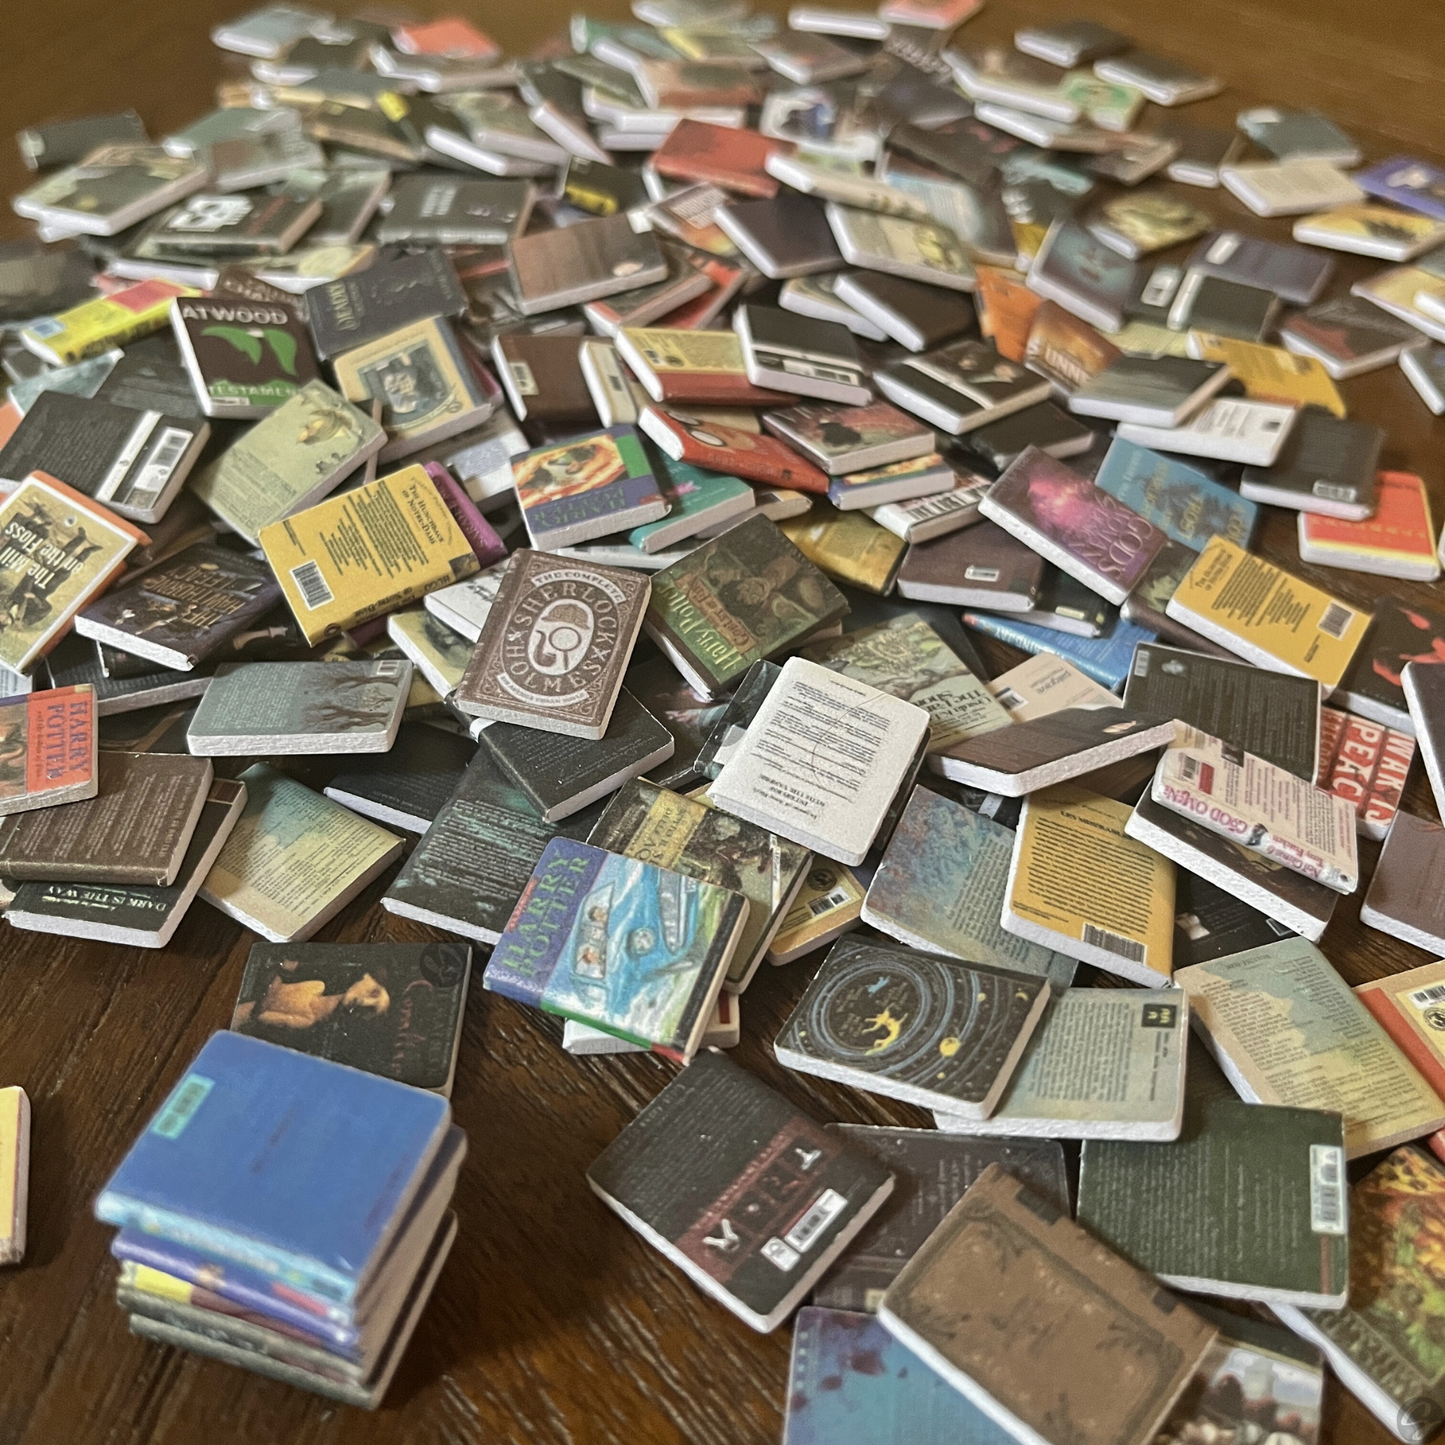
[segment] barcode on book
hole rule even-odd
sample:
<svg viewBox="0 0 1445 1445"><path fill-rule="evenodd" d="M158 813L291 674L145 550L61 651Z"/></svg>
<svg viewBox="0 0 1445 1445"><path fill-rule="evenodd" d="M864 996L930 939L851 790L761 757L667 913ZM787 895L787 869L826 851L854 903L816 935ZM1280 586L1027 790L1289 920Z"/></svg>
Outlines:
<svg viewBox="0 0 1445 1445"><path fill-rule="evenodd" d="M290 574L308 610L313 610L331 603L334 597L323 577L318 564L311 559L289 570Z"/></svg>
<svg viewBox="0 0 1445 1445"><path fill-rule="evenodd" d="M830 1188L825 1190L784 1237L784 1242L799 1253L805 1253L814 1244L821 1233L847 1207L847 1199L835 1190Z"/></svg>
<svg viewBox="0 0 1445 1445"><path fill-rule="evenodd" d="M1008 687L1003 687L995 694L996 700L1010 712L1017 710L1024 705L1025 700L1015 689Z"/></svg>
<svg viewBox="0 0 1445 1445"><path fill-rule="evenodd" d="M1344 1177L1344 1150L1339 1146L1310 1145L1311 1226L1314 1233L1342 1236L1346 1234Z"/></svg>
<svg viewBox="0 0 1445 1445"><path fill-rule="evenodd" d="M844 889L836 889L807 903L808 912L815 918L838 907L845 905L849 900L849 896Z"/></svg>
<svg viewBox="0 0 1445 1445"><path fill-rule="evenodd" d="M1336 639L1342 638L1354 614L1350 609L1339 603L1330 603L1318 625L1319 630Z"/></svg>
<svg viewBox="0 0 1445 1445"><path fill-rule="evenodd" d="M1144 963L1147 955L1147 945L1114 932L1085 922L1083 926L1082 942L1135 963Z"/></svg>
<svg viewBox="0 0 1445 1445"><path fill-rule="evenodd" d="M1445 1003L1445 984L1441 984L1410 991L1407 996L1414 1006L1422 1010Z"/></svg>
<svg viewBox="0 0 1445 1445"><path fill-rule="evenodd" d="M1200 775L1201 763L1197 758L1186 754L1179 759L1179 770L1181 775L1186 782L1193 783L1197 782Z"/></svg>
<svg viewBox="0 0 1445 1445"><path fill-rule="evenodd" d="M165 488L181 459L193 440L194 433L176 428L167 428L162 434L160 441L136 477L126 499L134 506L142 498L150 499L160 494Z"/></svg>

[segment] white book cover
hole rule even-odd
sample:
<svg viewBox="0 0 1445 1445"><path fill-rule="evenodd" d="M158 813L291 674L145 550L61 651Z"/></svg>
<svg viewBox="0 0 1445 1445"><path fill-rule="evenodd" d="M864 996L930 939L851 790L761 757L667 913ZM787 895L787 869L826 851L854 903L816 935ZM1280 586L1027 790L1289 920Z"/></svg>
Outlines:
<svg viewBox="0 0 1445 1445"><path fill-rule="evenodd" d="M1162 451L1267 467L1275 462L1296 421L1298 407L1232 398L1219 398L1178 427L1171 428L1126 421L1120 422L1116 434L1124 440Z"/></svg>

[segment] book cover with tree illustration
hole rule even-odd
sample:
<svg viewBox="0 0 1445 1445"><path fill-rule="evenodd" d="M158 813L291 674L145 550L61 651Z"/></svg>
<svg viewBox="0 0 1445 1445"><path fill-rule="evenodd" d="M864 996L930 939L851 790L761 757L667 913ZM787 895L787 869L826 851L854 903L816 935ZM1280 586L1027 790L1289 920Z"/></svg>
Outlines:
<svg viewBox="0 0 1445 1445"><path fill-rule="evenodd" d="M208 415L240 418L259 417L281 405L318 375L308 330L293 307L273 302L263 303L227 298L209 300L181 297L172 305L172 322L190 375Z"/></svg>

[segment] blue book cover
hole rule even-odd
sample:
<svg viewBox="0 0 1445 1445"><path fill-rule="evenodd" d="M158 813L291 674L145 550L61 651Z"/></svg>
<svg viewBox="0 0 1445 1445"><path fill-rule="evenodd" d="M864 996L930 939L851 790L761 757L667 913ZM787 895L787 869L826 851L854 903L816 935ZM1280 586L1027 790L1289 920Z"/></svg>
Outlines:
<svg viewBox="0 0 1445 1445"><path fill-rule="evenodd" d="M514 487L533 546L541 549L574 544L662 518L669 508L635 428L619 426L532 451L512 460Z"/></svg>
<svg viewBox="0 0 1445 1445"><path fill-rule="evenodd" d="M451 1118L448 1103L437 1095L227 1030L213 1035L108 1181L95 1204L96 1218L122 1228L137 1229L276 1278L322 1298L348 1304L363 1291L442 1141Z"/></svg>
<svg viewBox="0 0 1445 1445"><path fill-rule="evenodd" d="M964 612L964 622L976 630L1034 655L1046 653L1067 659L1096 682L1115 691L1121 689L1128 676L1135 646L1140 643L1157 641L1156 635L1118 616L1100 637L1088 638L1040 627L993 614Z"/></svg>
<svg viewBox="0 0 1445 1445"><path fill-rule="evenodd" d="M1257 521L1258 506L1190 465L1118 437L1112 443L1095 478L1096 485L1167 534L1172 539L1199 553L1212 536L1221 534L1247 550Z"/></svg>
<svg viewBox="0 0 1445 1445"><path fill-rule="evenodd" d="M683 1059L690 1058L697 1047L746 914L747 902L739 893L560 836L548 842L495 949L482 979L485 988Z"/></svg>
<svg viewBox="0 0 1445 1445"><path fill-rule="evenodd" d="M1015 1445L1013 1437L897 1340L871 1315L813 1307L801 1309L795 1323L783 1439L783 1445Z"/></svg>
<svg viewBox="0 0 1445 1445"><path fill-rule="evenodd" d="M1368 194L1389 200L1407 209L1436 219L1445 220L1445 169L1416 157L1397 155L1354 173L1350 178Z"/></svg>

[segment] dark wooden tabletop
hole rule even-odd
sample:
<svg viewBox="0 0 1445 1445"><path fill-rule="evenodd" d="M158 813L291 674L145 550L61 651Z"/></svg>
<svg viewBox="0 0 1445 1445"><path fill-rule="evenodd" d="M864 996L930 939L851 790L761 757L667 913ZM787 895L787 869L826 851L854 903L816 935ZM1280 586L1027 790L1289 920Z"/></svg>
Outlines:
<svg viewBox="0 0 1445 1445"><path fill-rule="evenodd" d="M791 1330L760 1337L697 1291L591 1196L584 1169L674 1071L657 1057L577 1059L562 1052L557 1021L472 988L452 1104L471 1144L455 1197L461 1235L384 1406L374 1416L131 1337L115 1299L109 1233L89 1213L96 1191L205 1039L229 1019L252 934L199 902L165 951L120 948L0 929L0 1085L23 1084L34 1103L29 1252L23 1268L0 1271L0 1445L355 1445L402 1441L414 1445L758 1445L779 1440ZM992 0L968 37L1004 38L1023 22L1088 13L1167 53L1219 72L1231 88L1186 115L1225 122L1248 102L1322 107L1358 134L1371 159L1408 148L1445 156L1445 8L1422 0ZM0 137L41 119L134 105L158 137L206 110L220 63L206 32L244 6L237 0L9 0L0 34ZM743 1043L734 1056L823 1120L926 1124L919 1111L780 1069L769 1045L817 960L762 970L742 1002ZM1438 522L1445 517L1445 429L1394 367L1340 385L1353 416L1388 428L1384 465L1425 476ZM1341 905L1321 947L1352 984L1428 961L1423 953L1358 926L1358 895ZM514 54L564 25L569 7L556 0L485 8L470 0L414 0L419 13L470 12ZM1387 591L1421 595L1432 589L1299 565L1293 515L1267 508L1264 553L1363 605ZM380 910L383 878L320 934L322 940L381 941L433 936ZM1359 1403L1330 1382L1327 1439L1349 1445L1389 1439ZM1258 221L1223 191L1189 190L1188 197L1249 232L1284 237L1288 223ZM13 146L0 141L0 189L9 196L27 183ZM1335 290L1381 265L1341 258ZM1405 806L1435 815L1417 766ZM624 0L607 0L588 9L620 17ZM0 235L21 232L7 208ZM1367 875L1379 847L1362 844Z"/></svg>

